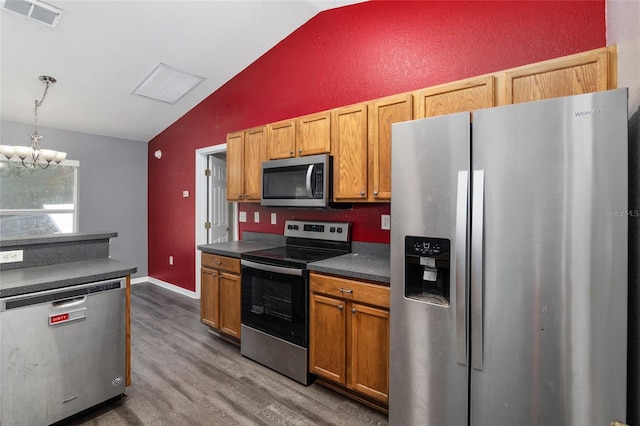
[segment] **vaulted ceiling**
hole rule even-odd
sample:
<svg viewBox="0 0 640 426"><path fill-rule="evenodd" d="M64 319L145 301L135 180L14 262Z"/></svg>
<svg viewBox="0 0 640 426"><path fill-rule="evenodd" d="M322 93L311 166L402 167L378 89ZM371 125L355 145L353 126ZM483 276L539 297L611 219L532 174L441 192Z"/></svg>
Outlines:
<svg viewBox="0 0 640 426"><path fill-rule="evenodd" d="M288 35L318 13L328 9L359 2L364 0L269 0L223 1L215 0L107 1L89 0L75 1L51 0L47 3L63 10L57 26L53 27L3 9L0 14L0 119L32 124L34 101L41 98L45 86L37 77L48 74L58 80L50 88L45 101L38 111L39 125L93 134L143 141L150 140ZM203 77L204 81L174 104L167 103L133 95L133 90L160 63Z"/></svg>

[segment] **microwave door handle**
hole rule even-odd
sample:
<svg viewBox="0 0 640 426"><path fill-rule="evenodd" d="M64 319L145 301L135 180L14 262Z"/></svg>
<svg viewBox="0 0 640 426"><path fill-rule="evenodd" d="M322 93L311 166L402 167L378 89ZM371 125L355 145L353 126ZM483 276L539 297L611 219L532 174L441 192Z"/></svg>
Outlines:
<svg viewBox="0 0 640 426"><path fill-rule="evenodd" d="M307 193L310 198L313 198L312 182L312 178L314 166L315 165L311 164L308 167L306 174L306 187Z"/></svg>

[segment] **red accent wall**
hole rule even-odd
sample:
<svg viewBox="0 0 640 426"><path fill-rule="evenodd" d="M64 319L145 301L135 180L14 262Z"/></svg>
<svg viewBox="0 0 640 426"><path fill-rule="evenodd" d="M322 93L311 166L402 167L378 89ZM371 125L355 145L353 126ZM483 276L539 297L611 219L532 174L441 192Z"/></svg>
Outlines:
<svg viewBox="0 0 640 426"><path fill-rule="evenodd" d="M195 191L195 149L224 143L228 132L341 106L601 47L606 45L605 0L585 1L372 1L327 11L317 15L236 76L152 140L149 144L149 276L189 289L195 290L195 198L182 198L182 190ZM285 218L303 218L353 221L353 241L389 243L389 231L380 231L380 214L389 214L389 205L356 205L350 210L265 209L259 206L242 204L240 210L247 212L248 220L239 230L282 233ZM270 225L269 212L277 212L278 225ZM162 161L154 160L153 153L157 148L163 151ZM260 224L253 223L253 211L260 211ZM169 266L169 255L174 256L174 266Z"/></svg>

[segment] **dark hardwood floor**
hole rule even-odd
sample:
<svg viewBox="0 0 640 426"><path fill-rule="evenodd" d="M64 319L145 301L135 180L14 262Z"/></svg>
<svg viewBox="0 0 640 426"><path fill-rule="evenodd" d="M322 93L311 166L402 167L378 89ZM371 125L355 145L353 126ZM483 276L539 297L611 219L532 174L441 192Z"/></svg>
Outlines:
<svg viewBox="0 0 640 426"><path fill-rule="evenodd" d="M306 387L241 356L239 348L211 334L199 320L199 302L151 284L145 283L132 285L132 385L127 390L127 397L72 420L69 425L342 425L388 425L387 416L316 384Z"/></svg>

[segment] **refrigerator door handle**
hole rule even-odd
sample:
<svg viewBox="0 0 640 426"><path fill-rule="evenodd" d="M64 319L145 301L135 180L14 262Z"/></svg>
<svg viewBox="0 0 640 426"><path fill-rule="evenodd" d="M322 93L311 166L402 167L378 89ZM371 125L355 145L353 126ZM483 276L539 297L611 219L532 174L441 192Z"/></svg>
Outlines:
<svg viewBox="0 0 640 426"><path fill-rule="evenodd" d="M467 255L467 229L468 207L468 171L458 171L458 178L456 212L455 247L455 272L456 276L455 289L456 294L455 297L456 308L455 309L457 357L457 362L463 365L467 365L467 330L466 307Z"/></svg>
<svg viewBox="0 0 640 426"><path fill-rule="evenodd" d="M484 217L484 170L475 170L473 174L472 189L471 262L470 296L471 314L471 360L472 368L479 370L483 370L483 239Z"/></svg>

